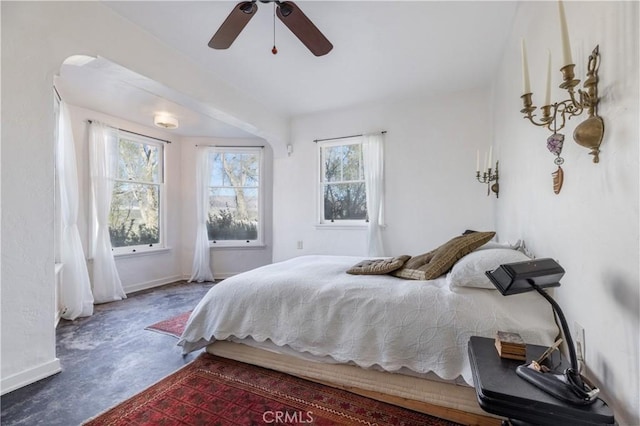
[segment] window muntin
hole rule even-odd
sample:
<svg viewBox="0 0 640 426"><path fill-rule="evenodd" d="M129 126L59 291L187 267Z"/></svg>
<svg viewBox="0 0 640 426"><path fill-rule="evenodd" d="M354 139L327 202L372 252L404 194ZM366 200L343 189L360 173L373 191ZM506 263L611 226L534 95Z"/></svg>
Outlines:
<svg viewBox="0 0 640 426"><path fill-rule="evenodd" d="M162 223L164 195L164 148L162 144L151 141L143 137L132 137L119 135L117 155L118 159L117 168L109 215L109 232L114 252L123 253L152 248L163 247Z"/></svg>
<svg viewBox="0 0 640 426"><path fill-rule="evenodd" d="M366 197L366 189L364 177L362 153L362 144L360 138L350 138L332 142L319 142L320 170L320 189L319 193L320 223L325 224L362 224L367 220Z"/></svg>
<svg viewBox="0 0 640 426"><path fill-rule="evenodd" d="M261 187L262 177L262 148L212 148L209 154L210 173L209 192L209 207L207 225L208 237L214 246L237 246L262 245L262 191Z"/></svg>

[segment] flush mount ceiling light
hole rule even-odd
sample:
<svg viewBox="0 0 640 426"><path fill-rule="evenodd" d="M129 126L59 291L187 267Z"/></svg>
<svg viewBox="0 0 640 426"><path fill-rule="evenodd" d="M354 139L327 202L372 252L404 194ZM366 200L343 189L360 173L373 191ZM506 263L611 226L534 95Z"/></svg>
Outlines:
<svg viewBox="0 0 640 426"><path fill-rule="evenodd" d="M156 114L154 117L154 124L159 127L167 129L174 129L178 128L179 124L177 118L165 113L160 114Z"/></svg>

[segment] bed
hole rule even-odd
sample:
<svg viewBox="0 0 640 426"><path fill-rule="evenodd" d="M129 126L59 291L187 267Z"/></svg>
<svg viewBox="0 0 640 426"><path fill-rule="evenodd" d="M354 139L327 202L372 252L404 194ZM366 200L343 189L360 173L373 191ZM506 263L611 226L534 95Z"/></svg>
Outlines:
<svg viewBox="0 0 640 426"><path fill-rule="evenodd" d="M467 343L471 335L494 337L497 330L519 332L527 342L548 346L554 342L558 330L549 304L534 292L504 298L481 279L483 269L523 255L515 250L503 248L487 248L484 254L480 248L459 259L449 272L431 280L402 279L390 274L352 275L345 272L366 259L361 257L316 255L299 257L265 266L234 276L214 285L193 311L179 342L185 353L204 348L210 353L269 368L345 389L367 396L466 424L491 424L493 420L477 406L467 351Z"/></svg>

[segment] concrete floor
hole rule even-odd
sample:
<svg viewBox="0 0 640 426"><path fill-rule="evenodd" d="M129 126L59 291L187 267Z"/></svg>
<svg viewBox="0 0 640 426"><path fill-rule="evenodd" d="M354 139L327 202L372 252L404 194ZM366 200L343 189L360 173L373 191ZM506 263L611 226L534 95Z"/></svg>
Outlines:
<svg viewBox="0 0 640 426"><path fill-rule="evenodd" d="M14 425L28 425L65 426L78 425L137 393L191 361L198 355L200 351L183 356L176 338L143 329L149 325L193 309L213 283L192 283L180 282L131 294L124 300L95 306L93 316L72 321L62 320L56 329L57 341L57 354L62 366L62 372L2 396L0 400L1 410L0 422L3 426Z"/></svg>

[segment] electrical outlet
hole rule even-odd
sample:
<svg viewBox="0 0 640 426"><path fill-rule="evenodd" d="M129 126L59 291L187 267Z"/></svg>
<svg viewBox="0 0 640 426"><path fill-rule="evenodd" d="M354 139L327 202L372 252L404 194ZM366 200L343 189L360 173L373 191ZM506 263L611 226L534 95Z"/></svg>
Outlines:
<svg viewBox="0 0 640 426"><path fill-rule="evenodd" d="M574 321L574 342L578 361L585 362L585 332L583 327L578 323Z"/></svg>
<svg viewBox="0 0 640 426"><path fill-rule="evenodd" d="M297 241L297 248L298 250L302 250L303 248L303 241L301 240L299 241Z"/></svg>

